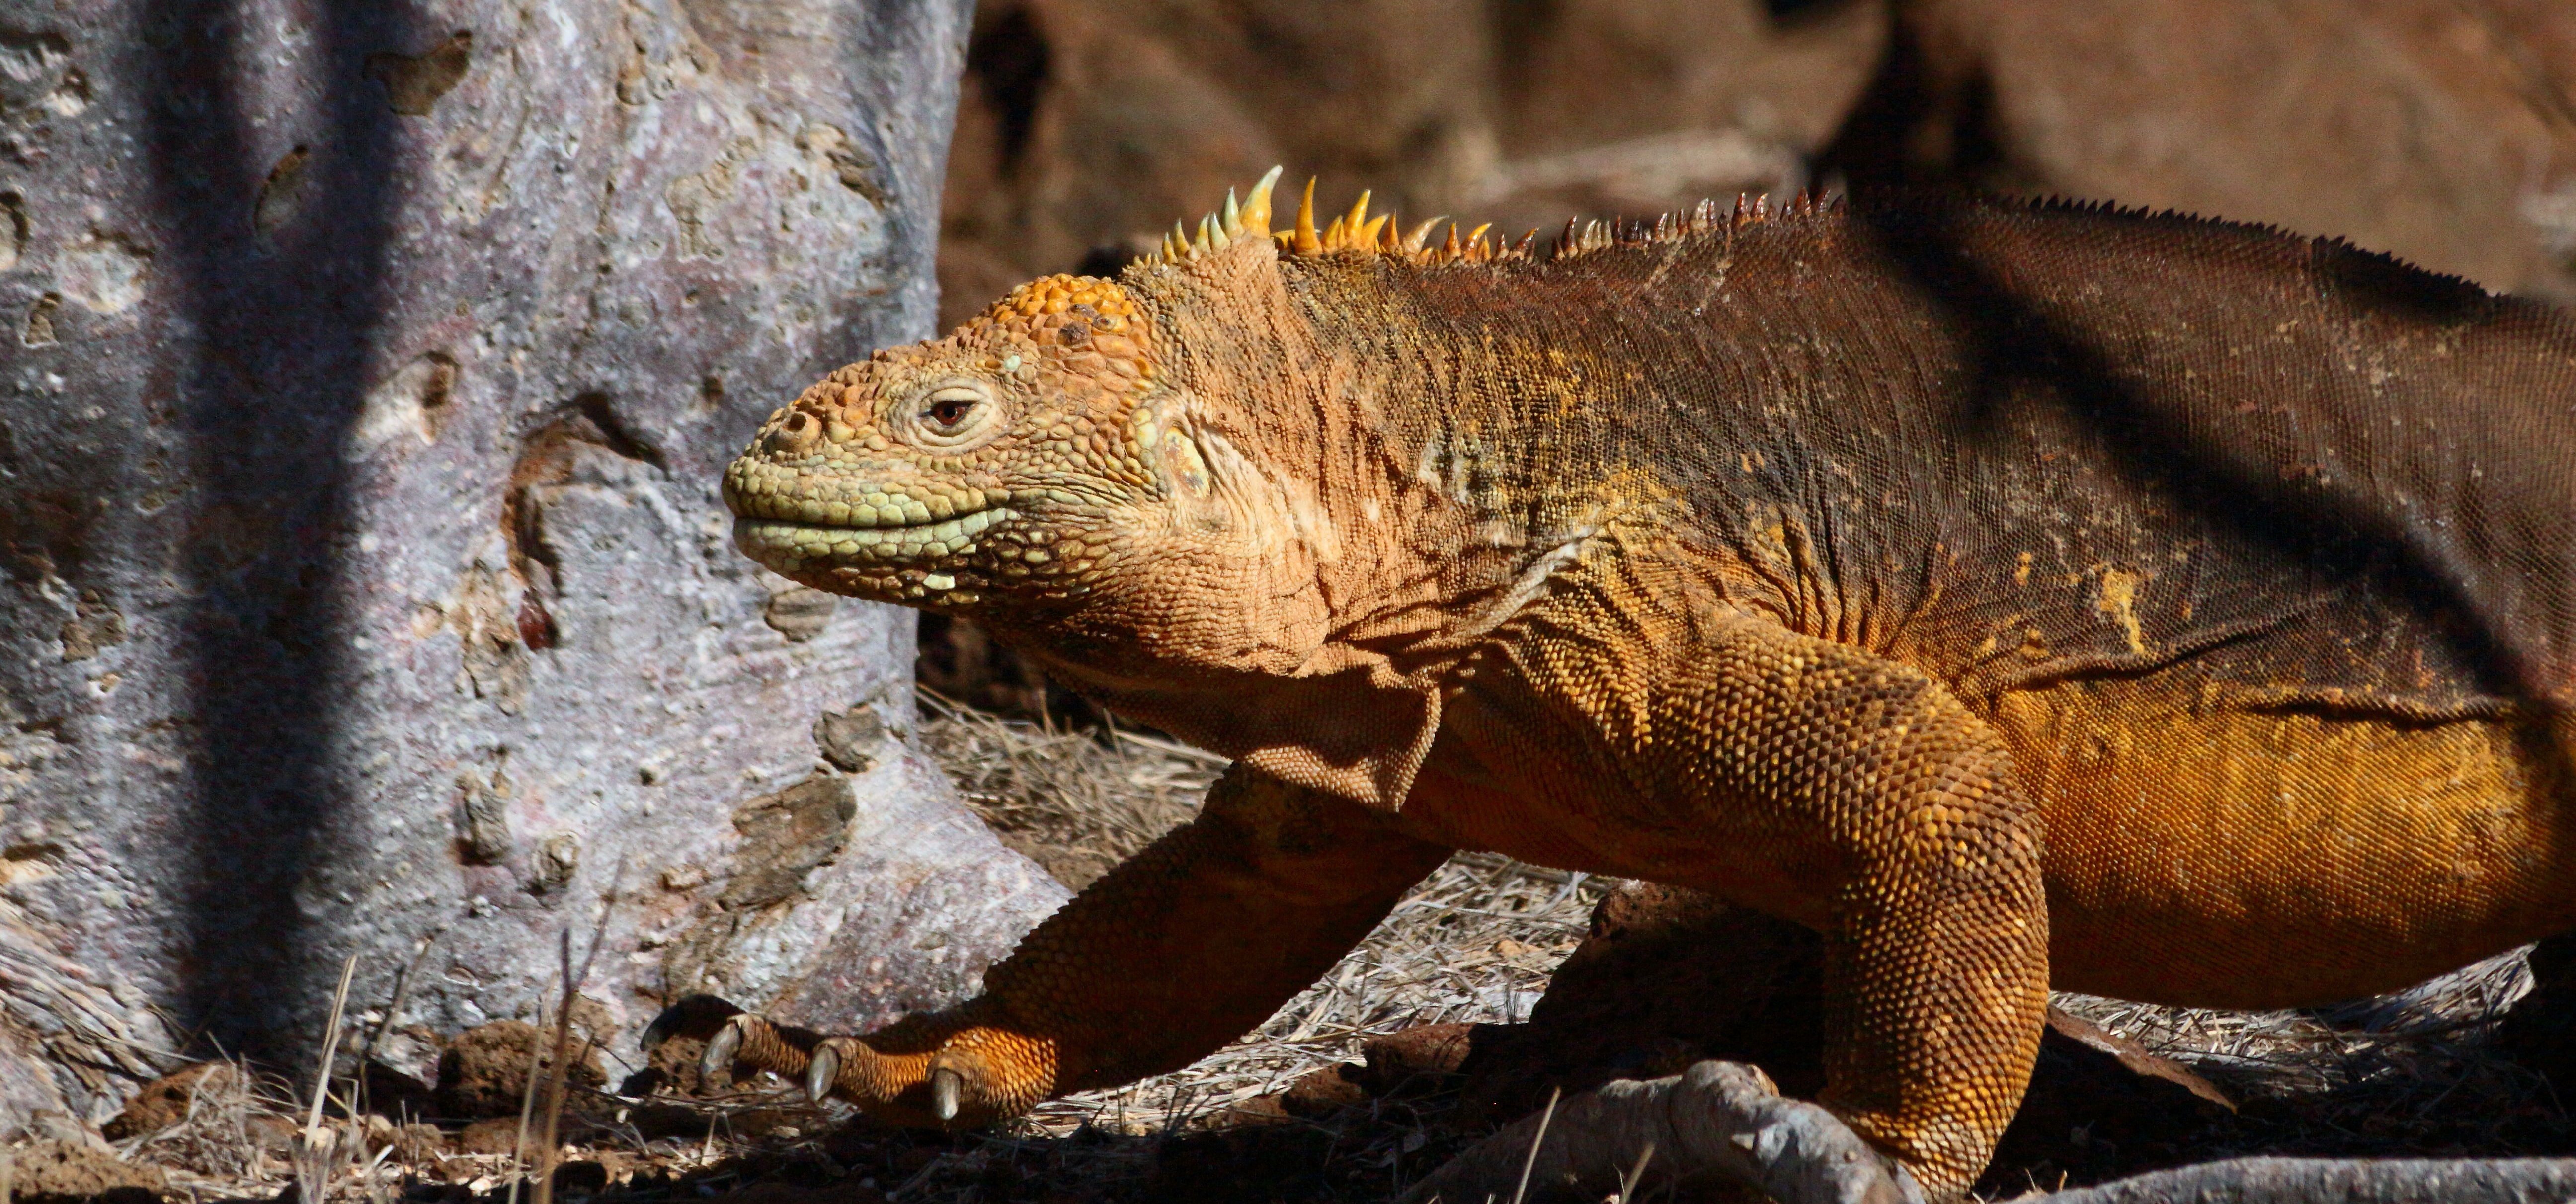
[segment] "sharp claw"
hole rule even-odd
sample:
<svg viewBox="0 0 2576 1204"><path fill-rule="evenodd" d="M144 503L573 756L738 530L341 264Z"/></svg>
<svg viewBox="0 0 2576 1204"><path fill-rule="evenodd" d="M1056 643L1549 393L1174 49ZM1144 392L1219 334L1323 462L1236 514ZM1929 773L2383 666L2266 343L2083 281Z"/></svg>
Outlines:
<svg viewBox="0 0 2576 1204"><path fill-rule="evenodd" d="M811 1102L820 1103L830 1096L836 1081L841 1059L834 1042L826 1041L813 1051L803 1086Z"/></svg>
<svg viewBox="0 0 2576 1204"><path fill-rule="evenodd" d="M728 1079L742 1040L742 1017L729 1021L709 1039L700 1061L701 1076L711 1082L722 1082Z"/></svg>
<svg viewBox="0 0 2576 1204"><path fill-rule="evenodd" d="M932 1071L931 1082L934 1115L943 1123L954 1119L960 1110L960 1097L963 1085L962 1077L954 1070L942 1067Z"/></svg>
<svg viewBox="0 0 2576 1204"><path fill-rule="evenodd" d="M641 1039L642 1048L649 1054L672 1037L709 1035L731 1017L741 1013L741 1009L720 998L702 994L687 997L665 1008L650 1024Z"/></svg>

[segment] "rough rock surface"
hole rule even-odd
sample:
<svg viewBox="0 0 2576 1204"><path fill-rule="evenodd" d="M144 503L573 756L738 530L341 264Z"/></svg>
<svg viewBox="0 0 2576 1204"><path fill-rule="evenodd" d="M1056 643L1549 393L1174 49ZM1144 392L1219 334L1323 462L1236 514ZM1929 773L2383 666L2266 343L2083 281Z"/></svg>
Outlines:
<svg viewBox="0 0 2576 1204"><path fill-rule="evenodd" d="M497 1116L475 1121L461 1130L456 1139L456 1149L465 1154L509 1154L524 1150L525 1141L521 1132L521 1122L514 1111L510 1116Z"/></svg>
<svg viewBox="0 0 2576 1204"><path fill-rule="evenodd" d="M1356 7L1247 9L1200 0L987 0L978 8L942 221L943 313L958 320L1024 279L1130 253L1230 185L1278 163L1321 175L1326 196L1377 188L1380 205L1553 231L1569 215L1651 214L1733 191L1922 175L2194 211L2337 235L2499 288L2576 296L2576 14L2553 0L2307 0L2256 6L2221 0L1894 0L1580 1L1489 6L1450 0L1371 0Z"/></svg>
<svg viewBox="0 0 2576 1204"><path fill-rule="evenodd" d="M1901 0L1888 59L1824 158L1851 179L1962 179L1980 186L2102 199L2282 225L2298 232L2334 235L2499 289L2576 300L2576 8L2554 0L2294 0L2254 5L2225 0L2107 0L2074 6L2049 0Z"/></svg>
<svg viewBox="0 0 2576 1204"><path fill-rule="evenodd" d="M156 1201L166 1179L160 1167L123 1161L103 1150L61 1140L38 1140L11 1152L13 1163L13 1200L48 1204L66 1204L73 1201L103 1201L107 1204Z"/></svg>
<svg viewBox="0 0 2576 1204"><path fill-rule="evenodd" d="M541 6L474 0L366 5L65 0L0 16L0 686L0 1131L42 1106L104 1117L151 1071L117 1042L168 1043L156 1014L287 1065L308 1066L344 957L357 956L352 1015L410 1025L448 1032L535 1011L565 928L584 938L615 891L589 989L625 1043L667 996L706 988L842 1029L956 997L1061 891L977 825L908 749L910 618L797 590L734 553L714 480L763 415L821 371L930 329L932 225L967 6L960 0L740 0ZM875 711L817 746L818 716Z"/></svg>
<svg viewBox="0 0 2576 1204"><path fill-rule="evenodd" d="M1559 226L1571 213L1657 213L1713 195L1795 188L1804 182L1801 156L1823 142L1866 82L1887 22L1882 5L1846 2L1787 6L1755 0L1569 0L1492 6L1467 0L1362 0L1357 4L1237 6L1197 0L991 0L979 6L942 214L942 311L952 324L1034 275L1120 263L1182 218L1276 163L1321 176L1323 196L1375 188L1378 204L1422 219L1443 211L1510 229Z"/></svg>

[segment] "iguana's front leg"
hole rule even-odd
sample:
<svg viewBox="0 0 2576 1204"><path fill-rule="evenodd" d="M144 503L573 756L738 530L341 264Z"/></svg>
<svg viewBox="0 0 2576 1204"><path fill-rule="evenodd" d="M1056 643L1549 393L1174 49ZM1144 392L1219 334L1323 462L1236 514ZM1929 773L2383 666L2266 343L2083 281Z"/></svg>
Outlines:
<svg viewBox="0 0 2576 1204"><path fill-rule="evenodd" d="M2047 925L2040 822L1997 735L1936 682L1913 668L1750 621L1731 632L1687 711L1709 764L1791 824L1806 823L1843 856L1845 871L1830 900L1824 989L1827 1087L1820 1101L1903 1160L1932 1191L1962 1191L1975 1180L2020 1103L2036 1053L2048 1000Z"/></svg>
<svg viewBox="0 0 2576 1204"><path fill-rule="evenodd" d="M676 1006L656 1028L705 1028L725 1043L716 1050L764 1069L808 1080L890 1122L964 1127L1019 1113L1048 1097L1126 1082L1185 1066L1258 1025L1355 945L1451 849L1394 832L1380 816L1348 801L1300 789L1238 765L1213 786L1201 815L1109 872L1024 938L1013 954L986 973L986 994L952 1009L908 1018L868 1036L823 1038L740 1014L726 1020L703 1004Z"/></svg>
<svg viewBox="0 0 2576 1204"><path fill-rule="evenodd" d="M1484 692L1450 711L1487 763L1516 762L1549 813L1578 815L1639 806L1642 814L1608 819L1607 829L1670 833L1627 853L1641 872L1663 863L1689 867L1680 880L1820 929L1826 938L1826 1107L1905 1162L1927 1189L1956 1192L1972 1184L2019 1104L2034 1059L2047 1002L2047 923L2040 823L1997 736L1937 682L1911 667L1747 616L1663 627L1696 632L1700 644L1690 655L1629 643L1639 629L1540 625L1495 651L1532 690ZM1587 747L1554 769L1514 749ZM1712 851L1672 859L1673 843Z"/></svg>

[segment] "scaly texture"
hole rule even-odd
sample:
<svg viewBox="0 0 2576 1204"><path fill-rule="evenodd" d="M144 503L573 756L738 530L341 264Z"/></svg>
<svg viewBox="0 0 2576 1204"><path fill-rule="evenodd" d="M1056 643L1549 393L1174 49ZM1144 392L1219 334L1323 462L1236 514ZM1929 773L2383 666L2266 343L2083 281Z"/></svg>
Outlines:
<svg viewBox="0 0 2576 1204"><path fill-rule="evenodd" d="M1633 227L1571 227L1549 257L1351 211L1319 227L1308 207L1272 234L1268 181L1116 280L1036 281L951 336L845 368L779 412L725 479L744 551L809 586L972 615L1114 710L1239 760L1199 819L1101 881L1031 935L973 1004L825 1046L824 1085L890 1117L965 1123L1182 1064L1248 1028L1322 969L1449 848L1694 887L1819 930L1827 946L1827 1106L1938 1192L1971 1183L2020 1098L2050 985L2163 1003L2274 1007L2383 991L2568 926L2576 911L2568 707L2576 693L2576 327L2565 316L2334 244L2182 217L1939 198L1691 214ZM748 1016L730 1022L751 1062L800 1071L805 1050Z"/></svg>

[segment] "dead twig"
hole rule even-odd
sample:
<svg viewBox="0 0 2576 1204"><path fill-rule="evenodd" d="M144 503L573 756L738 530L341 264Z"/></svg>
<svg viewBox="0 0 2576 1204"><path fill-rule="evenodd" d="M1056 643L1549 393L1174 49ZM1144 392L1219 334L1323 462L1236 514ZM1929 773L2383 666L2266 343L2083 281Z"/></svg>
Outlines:
<svg viewBox="0 0 2576 1204"><path fill-rule="evenodd" d="M1513 1160L1522 1163L1515 1204L1531 1179L1595 1194L1622 1189L1624 1167L1648 1146L1669 1151L1667 1162L1679 1176L1721 1171L1785 1204L1922 1204L1925 1196L1909 1174L1819 1105L1782 1096L1758 1068L1707 1060L1676 1076L1646 1081L1620 1080L1551 1108L1537 1118L1523 1118L1466 1152L1416 1186L1406 1199L1479 1199L1507 1176ZM1543 1144L1550 1121L1560 1115L1558 1141Z"/></svg>
<svg viewBox="0 0 2576 1204"><path fill-rule="evenodd" d="M546 1024L546 1017L540 1002L538 1033L531 1038L529 1060L523 1084L523 1096L511 1160L507 1199L509 1204L517 1204L519 1189L525 1174L529 1130L539 1092L540 1075L546 1042L543 1035Z"/></svg>
<svg viewBox="0 0 2576 1204"><path fill-rule="evenodd" d="M2158 1204L2180 1200L2228 1201L2234 1204L2405 1204L2438 1201L2442 1204L2556 1204L2576 1197L2576 1158L2490 1159L2325 1159L2253 1157L2181 1167L2093 1186L2026 1198L2016 1204Z"/></svg>
<svg viewBox="0 0 2576 1204"><path fill-rule="evenodd" d="M308 1114L297 1136L293 1169L299 1204L323 1204L327 1200L330 1182L343 1145L338 1133L322 1126L323 1113L336 1063L348 993L353 977L357 956L353 953L346 959L333 998Z"/></svg>

